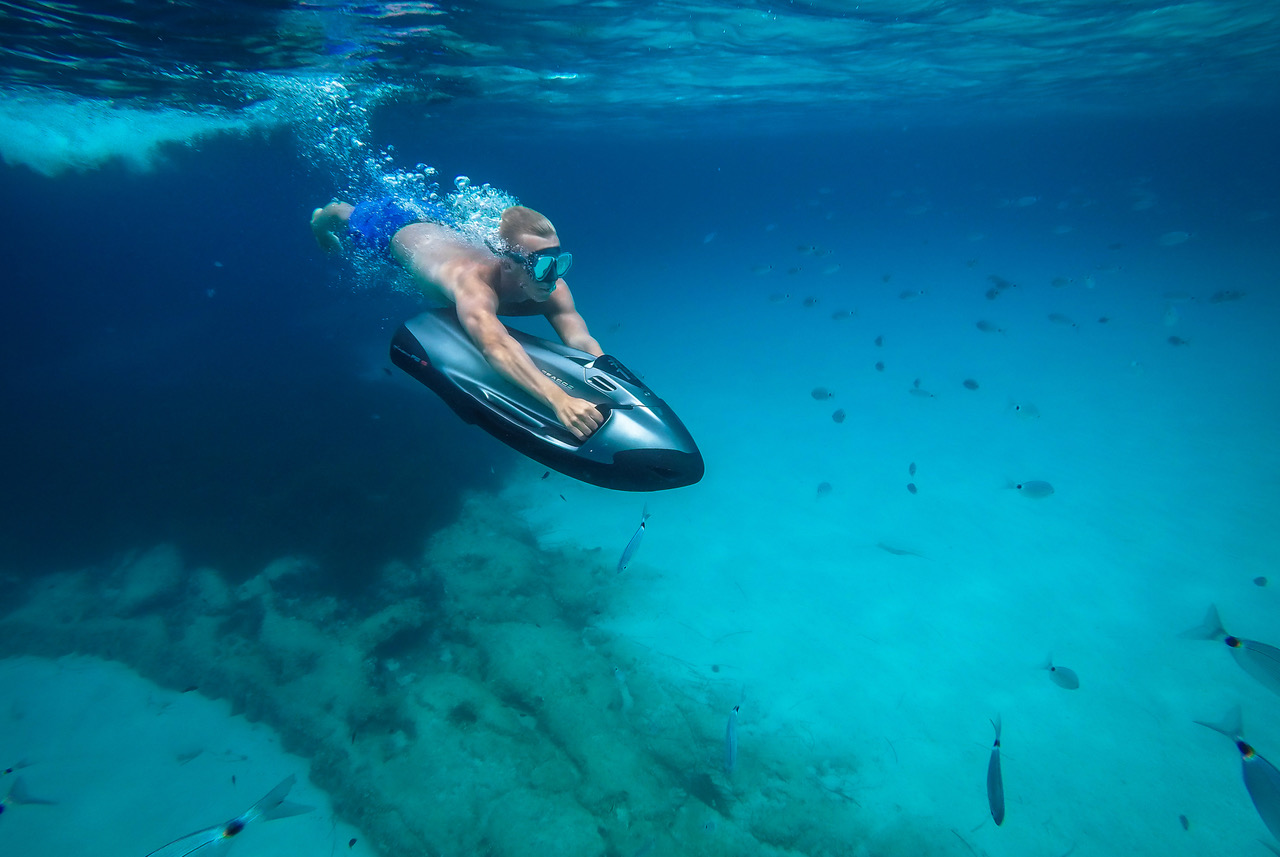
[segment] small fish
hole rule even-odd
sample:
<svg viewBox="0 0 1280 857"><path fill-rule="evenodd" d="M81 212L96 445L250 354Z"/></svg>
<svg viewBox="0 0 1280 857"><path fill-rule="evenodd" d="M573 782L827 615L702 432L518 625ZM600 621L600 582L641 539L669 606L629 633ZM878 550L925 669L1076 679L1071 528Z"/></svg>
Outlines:
<svg viewBox="0 0 1280 857"><path fill-rule="evenodd" d="M246 811L225 823L189 834L150 853L146 857L184 857L207 848L213 851L244 830L249 824L259 820L273 820L298 815L312 811L313 807L288 802L284 799L297 780L292 774Z"/></svg>
<svg viewBox="0 0 1280 857"><path fill-rule="evenodd" d="M1176 246L1184 243L1191 237L1190 234L1184 231L1172 231L1163 234L1158 238L1158 242L1164 246Z"/></svg>
<svg viewBox="0 0 1280 857"><path fill-rule="evenodd" d="M544 471L544 472L540 478L542 480L546 480L549 476L549 471Z"/></svg>
<svg viewBox="0 0 1280 857"><path fill-rule="evenodd" d="M729 714L726 727L724 753L724 768L727 773L732 774L736 766L738 750L737 717L741 706L735 705Z"/></svg>
<svg viewBox="0 0 1280 857"><path fill-rule="evenodd" d="M962 382L962 386L970 390L975 390L979 389L979 384L976 380L972 379L966 379Z"/></svg>
<svg viewBox="0 0 1280 857"><path fill-rule="evenodd" d="M1079 682L1078 675L1071 669L1054 665L1050 656L1047 660L1043 668L1047 670L1052 681L1059 686L1065 689L1072 690L1079 688Z"/></svg>
<svg viewBox="0 0 1280 857"><path fill-rule="evenodd" d="M856 316L857 312L856 310L837 310L832 312L831 316L832 320L838 321L854 317Z"/></svg>
<svg viewBox="0 0 1280 857"><path fill-rule="evenodd" d="M1072 281L1071 279L1064 277L1054 277L1051 281L1051 286L1055 288L1065 288L1071 285Z"/></svg>
<svg viewBox="0 0 1280 857"><path fill-rule="evenodd" d="M917 494L918 490L917 486L913 483L907 483L906 487L909 493L913 495Z"/></svg>
<svg viewBox="0 0 1280 857"><path fill-rule="evenodd" d="M1238 290L1228 290L1224 289L1216 292L1208 298L1210 303L1218 303L1234 301L1242 299L1246 293Z"/></svg>
<svg viewBox="0 0 1280 857"><path fill-rule="evenodd" d="M1060 325L1074 328L1078 328L1078 324L1074 320L1062 313L1056 312L1048 314L1048 319L1052 322Z"/></svg>
<svg viewBox="0 0 1280 857"><path fill-rule="evenodd" d="M755 264L750 267L750 272L758 276L761 276L769 273L773 270L773 266L768 264Z"/></svg>
<svg viewBox="0 0 1280 857"><path fill-rule="evenodd" d="M34 797L27 791L24 780L20 777L16 777L5 796L0 801L0 814L4 813L9 805L55 805L55 801Z"/></svg>
<svg viewBox="0 0 1280 857"><path fill-rule="evenodd" d="M833 421L837 423L843 423L846 418L846 412L842 409L837 409L832 415Z"/></svg>
<svg viewBox="0 0 1280 857"><path fill-rule="evenodd" d="M1253 579L1253 582L1256 586L1263 587L1267 586L1268 582L1267 577L1263 576L1258 576Z"/></svg>
<svg viewBox="0 0 1280 857"><path fill-rule="evenodd" d="M176 754L175 758L179 765L185 765L192 761L203 753L203 748L194 748L185 750Z"/></svg>
<svg viewBox="0 0 1280 857"><path fill-rule="evenodd" d="M1189 820L1185 814L1179 814L1179 821L1181 825L1184 830L1189 830Z"/></svg>
<svg viewBox="0 0 1280 857"><path fill-rule="evenodd" d="M772 303L779 303L787 301L790 298L789 293L774 293L769 296L769 301Z"/></svg>
<svg viewBox="0 0 1280 857"><path fill-rule="evenodd" d="M1001 721L998 714L995 719L991 721L995 731L995 737L992 747L987 774L987 793L991 814L997 826L1002 824L1005 814L1005 803L1000 761L1001 731Z"/></svg>
<svg viewBox="0 0 1280 857"><path fill-rule="evenodd" d="M1174 335L1172 335L1167 338L1167 342L1171 345L1176 347L1185 346L1190 344L1190 340Z"/></svg>
<svg viewBox="0 0 1280 857"><path fill-rule="evenodd" d="M1000 296L1000 290L994 287L992 287L985 292L984 295L987 300L994 300Z"/></svg>
<svg viewBox="0 0 1280 857"><path fill-rule="evenodd" d="M1015 489L1025 496L1034 499L1041 499L1049 496L1055 493L1055 489L1050 483L1040 480L1030 480L1026 481L1009 483L1008 487Z"/></svg>
<svg viewBox="0 0 1280 857"><path fill-rule="evenodd" d="M917 466L914 461L909 463L908 472L910 476L914 476L917 471Z"/></svg>
<svg viewBox="0 0 1280 857"><path fill-rule="evenodd" d="M920 398L936 398L936 394L917 386L909 389L908 391L910 394Z"/></svg>
<svg viewBox="0 0 1280 857"><path fill-rule="evenodd" d="M1014 402L1010 401L1010 408L1017 416L1027 419L1035 419L1040 417L1040 413L1037 406L1029 402Z"/></svg>
<svg viewBox="0 0 1280 857"><path fill-rule="evenodd" d="M904 301L912 301L926 294L925 290L920 289L916 290L905 290L899 293L898 298Z"/></svg>
<svg viewBox="0 0 1280 857"><path fill-rule="evenodd" d="M993 284L996 289L1001 291L1012 288L1016 288L1016 284L998 275L993 274L988 276L988 280L993 283Z"/></svg>
<svg viewBox="0 0 1280 857"><path fill-rule="evenodd" d="M883 335L878 335L873 342L876 347L883 347L884 341Z"/></svg>
<svg viewBox="0 0 1280 857"><path fill-rule="evenodd" d="M816 400L820 401L832 398L835 393L824 387L815 387L811 392L811 397Z"/></svg>
<svg viewBox="0 0 1280 857"><path fill-rule="evenodd" d="M619 667L614 667L614 678L619 682L621 705L621 711L626 712L633 708L634 702L627 685L625 672Z"/></svg>
<svg viewBox="0 0 1280 857"><path fill-rule="evenodd" d="M1225 630L1215 605L1211 604L1201 625L1183 632L1180 636L1191 639L1222 640L1229 648L1236 661L1242 669L1273 692L1280 694L1280 648L1253 640L1229 635Z"/></svg>
<svg viewBox="0 0 1280 857"><path fill-rule="evenodd" d="M5 775L12 774L19 770L31 766L31 763L25 760L20 760L12 765L0 770L0 775Z"/></svg>
<svg viewBox="0 0 1280 857"><path fill-rule="evenodd" d="M626 569L633 558L638 549L646 529L646 523L650 516L646 503L642 510L642 519L637 529L626 546L618 562L616 570L619 574Z"/></svg>
<svg viewBox="0 0 1280 857"><path fill-rule="evenodd" d="M874 364L874 368L879 372L883 372L885 369L885 365L882 361L878 361Z"/></svg>
<svg viewBox="0 0 1280 857"><path fill-rule="evenodd" d="M904 557L908 556L926 559L923 555L912 550L895 547L883 542L878 542L876 547L894 556Z"/></svg>
<svg viewBox="0 0 1280 857"><path fill-rule="evenodd" d="M817 486L816 493L816 497L821 497L831 493L833 486L828 482L823 481Z"/></svg>
<svg viewBox="0 0 1280 857"><path fill-rule="evenodd" d="M1223 722L1217 724L1200 721L1195 722L1226 736L1234 742L1241 757L1243 778L1248 792L1260 817L1274 837L1280 838L1280 772L1244 740L1241 712L1238 706L1228 712Z"/></svg>
<svg viewBox="0 0 1280 857"><path fill-rule="evenodd" d="M979 320L975 325L979 331L993 333L999 333L1003 334L1004 330L995 324L985 320Z"/></svg>
<svg viewBox="0 0 1280 857"><path fill-rule="evenodd" d="M812 296L808 296L803 299L803 307L810 308L814 306L819 303L819 298Z"/></svg>

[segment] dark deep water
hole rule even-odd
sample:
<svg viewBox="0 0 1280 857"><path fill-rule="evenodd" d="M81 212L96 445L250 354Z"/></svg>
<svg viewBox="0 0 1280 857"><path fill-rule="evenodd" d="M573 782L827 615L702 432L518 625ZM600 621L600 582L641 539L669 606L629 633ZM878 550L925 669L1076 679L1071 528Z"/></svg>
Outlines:
<svg viewBox="0 0 1280 857"><path fill-rule="evenodd" d="M327 194L315 177L307 176L287 142L232 141L176 154L170 163L145 176L111 170L50 180L19 169L3 170L6 198L22 201L6 237L9 280L3 315L6 478L0 536L6 567L36 572L88 563L140 544L172 540L194 559L237 574L254 573L274 556L295 552L312 556L337 580L376 560L413 554L432 525L450 518L460 490L485 483L505 454L486 444L464 459L449 451L467 442L471 432L433 398L382 372L392 320L407 317L414 303L389 291L356 294L336 286L305 225L312 203Z"/></svg>

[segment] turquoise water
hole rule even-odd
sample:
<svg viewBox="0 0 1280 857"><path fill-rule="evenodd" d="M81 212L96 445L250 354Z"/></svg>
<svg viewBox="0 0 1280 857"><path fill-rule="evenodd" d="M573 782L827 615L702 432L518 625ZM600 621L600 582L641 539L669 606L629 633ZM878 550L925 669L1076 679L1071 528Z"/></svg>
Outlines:
<svg viewBox="0 0 1280 857"><path fill-rule="evenodd" d="M309 813L261 823L218 842L240 854L890 855L1265 854L1275 842L1240 775L1240 752L1202 725L1241 705L1245 736L1263 758L1280 757L1275 695L1233 659L1271 676L1266 657L1183 636L1215 603L1232 635L1277 643L1274 521L1280 498L1276 444L1280 171L1275 162L1280 16L1266 4L661 4L207 4L151 10L127 3L5 8L0 187L14 209L2 240L9 283L0 315L6 490L0 494L0 770L0 854L51 855L88 840L102 857L142 854L235 817L291 774ZM389 336L424 304L395 268L362 258L323 259L306 228L313 207L392 191L438 195L482 229L509 198L546 212L576 260L568 282L593 335L681 414L707 460L699 485L645 496L606 491L550 472L466 424L386 359ZM993 824L985 783L995 717L1002 721L1003 824ZM614 570L647 505L652 518L626 572ZM1043 668L1050 659L1080 676L1071 690ZM735 705L736 760L726 771L726 734ZM1009 486L1049 482L1047 497Z"/></svg>

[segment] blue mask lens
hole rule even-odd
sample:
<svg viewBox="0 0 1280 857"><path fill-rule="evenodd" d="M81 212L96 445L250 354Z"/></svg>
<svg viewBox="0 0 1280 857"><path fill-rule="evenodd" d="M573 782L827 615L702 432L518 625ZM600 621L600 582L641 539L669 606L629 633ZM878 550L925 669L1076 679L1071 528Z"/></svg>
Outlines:
<svg viewBox="0 0 1280 857"><path fill-rule="evenodd" d="M571 267L573 258L571 253L549 253L536 253L532 256L530 272L535 281L544 283L549 282L553 283L565 274Z"/></svg>

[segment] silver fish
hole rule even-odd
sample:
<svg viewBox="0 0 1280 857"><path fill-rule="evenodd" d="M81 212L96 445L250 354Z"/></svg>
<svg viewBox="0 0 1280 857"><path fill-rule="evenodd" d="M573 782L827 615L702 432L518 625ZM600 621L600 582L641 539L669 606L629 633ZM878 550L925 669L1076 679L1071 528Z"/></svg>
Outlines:
<svg viewBox="0 0 1280 857"><path fill-rule="evenodd" d="M1237 290L1224 289L1216 292L1210 296L1209 302L1214 303L1220 303L1238 300L1243 298L1247 294L1243 291Z"/></svg>
<svg viewBox="0 0 1280 857"><path fill-rule="evenodd" d="M260 819L270 820L288 817L312 811L313 807L290 803L284 799L296 781L296 777L291 775L280 783L266 795L246 811L225 823L191 833L148 854L147 857L183 857L209 847L211 851L216 850L223 843L243 831L246 826Z"/></svg>
<svg viewBox="0 0 1280 857"><path fill-rule="evenodd" d="M735 705L729 714L726 727L724 753L724 768L727 773L732 774L736 766L738 750L737 717L740 707L739 705Z"/></svg>
<svg viewBox="0 0 1280 857"><path fill-rule="evenodd" d="M987 776L987 789L990 811L997 826L1001 825L1004 819L1005 811L1004 793L1000 762L1000 747L1001 721L998 714L992 722L995 730L995 736L989 761Z"/></svg>
<svg viewBox="0 0 1280 857"><path fill-rule="evenodd" d="M55 805L54 801L33 796L27 791L24 780L19 776L14 779L8 791L0 801L0 815L4 812L9 805Z"/></svg>
<svg viewBox="0 0 1280 857"><path fill-rule="evenodd" d="M1184 638L1222 640L1229 648L1233 656L1242 669L1273 692L1280 694L1280 648L1253 640L1236 637L1228 634L1224 629L1216 607L1211 605L1202 624L1181 634Z"/></svg>
<svg viewBox="0 0 1280 857"><path fill-rule="evenodd" d="M1040 417L1040 413L1037 406L1033 403L1029 402L1018 402L1010 401L1008 408L1018 416L1027 419L1035 419Z"/></svg>
<svg viewBox="0 0 1280 857"><path fill-rule="evenodd" d="M1222 723L1215 724L1202 721L1194 721L1226 736L1234 742L1241 756L1243 779L1257 812L1274 837L1280 838L1280 772L1244 740L1241 713L1238 706L1228 712Z"/></svg>
<svg viewBox="0 0 1280 857"><path fill-rule="evenodd" d="M1049 496L1053 494L1055 490L1051 484L1045 481L1039 480L1028 480L1026 481L1009 483L1007 487L1015 489L1027 497L1035 499L1041 499Z"/></svg>
<svg viewBox="0 0 1280 857"><path fill-rule="evenodd" d="M626 569L633 558L638 549L646 529L646 523L650 516L646 503L642 512L642 519L637 529L626 546L618 562L616 572L620 573Z"/></svg>
<svg viewBox="0 0 1280 857"><path fill-rule="evenodd" d="M1075 671L1068 668L1054 665L1050 656L1047 660L1043 668L1049 671L1050 678L1056 684L1064 689L1073 690L1079 688L1079 679Z"/></svg>

